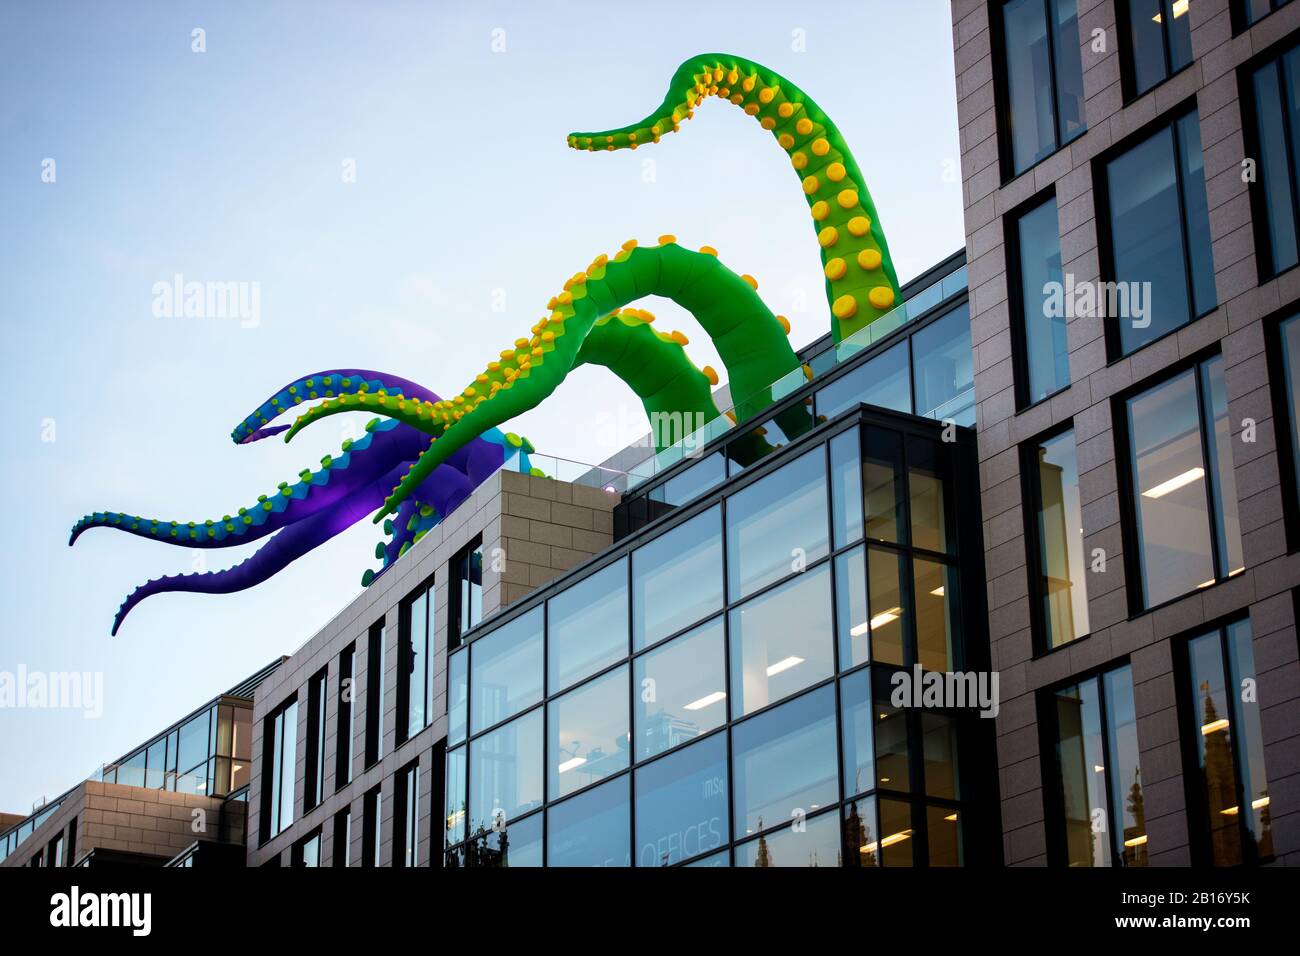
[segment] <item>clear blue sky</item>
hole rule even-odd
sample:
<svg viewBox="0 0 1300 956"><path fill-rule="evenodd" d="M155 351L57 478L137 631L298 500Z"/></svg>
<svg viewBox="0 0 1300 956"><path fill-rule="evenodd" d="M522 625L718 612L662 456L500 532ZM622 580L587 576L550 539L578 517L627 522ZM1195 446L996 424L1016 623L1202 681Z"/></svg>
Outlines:
<svg viewBox="0 0 1300 956"><path fill-rule="evenodd" d="M229 430L276 388L302 374L340 365L391 371L450 394L535 321L565 278L626 240L674 232L685 245L713 244L731 268L754 275L769 306L791 318L796 346L829 329L814 233L796 177L779 147L740 111L715 100L657 148L592 155L566 149L566 132L624 125L657 106L679 61L704 50L735 52L767 64L807 90L840 125L867 179L904 281L963 243L949 4L944 0L832 0L819 4L572 3L11 2L0 5L0 370L6 387L0 564L0 670L103 672L104 716L90 721L74 711L0 709L0 810L27 812L276 656L295 650L354 596L378 535L366 522L256 589L228 597L164 595L141 604L115 639L108 629L120 600L142 580L191 568L191 552L100 530L66 548L69 526L86 511L109 510L196 521L234 511L339 447L338 418L294 440L234 447ZM584 462L607 457L612 423L644 424L639 407L602 371L587 368L514 426L545 452ZM259 282L261 317L255 329L231 320L154 318L152 285L179 273L194 280ZM688 333L695 363L721 365L691 319L666 302L646 303L665 325ZM209 552L209 569L236 563L248 550ZM190 52L193 28L205 29L207 53ZM356 160L357 182L342 183L342 161ZM57 182L41 182L44 159L56 160Z"/></svg>

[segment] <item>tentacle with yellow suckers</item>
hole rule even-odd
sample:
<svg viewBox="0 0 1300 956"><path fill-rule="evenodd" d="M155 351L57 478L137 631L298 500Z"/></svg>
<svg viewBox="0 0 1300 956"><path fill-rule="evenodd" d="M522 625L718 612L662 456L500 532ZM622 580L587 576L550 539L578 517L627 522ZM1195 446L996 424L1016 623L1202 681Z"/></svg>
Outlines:
<svg viewBox="0 0 1300 956"><path fill-rule="evenodd" d="M663 135L676 131L710 95L738 105L776 139L798 173L812 216L821 254L836 343L893 309L900 289L885 237L862 173L838 128L807 94L777 72L738 55L710 53L689 58L673 75L664 102L646 118L620 129L569 133L568 144L576 150L609 151L658 143Z"/></svg>

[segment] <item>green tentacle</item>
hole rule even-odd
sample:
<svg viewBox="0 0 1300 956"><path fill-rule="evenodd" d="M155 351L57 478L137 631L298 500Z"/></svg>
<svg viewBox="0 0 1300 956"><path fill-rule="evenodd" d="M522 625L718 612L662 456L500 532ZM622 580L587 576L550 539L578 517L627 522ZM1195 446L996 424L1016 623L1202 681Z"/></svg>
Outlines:
<svg viewBox="0 0 1300 956"><path fill-rule="evenodd" d="M837 342L888 312L897 300L899 285L882 228L861 171L838 128L808 95L780 74L750 60L730 54L704 54L685 61L674 74L663 103L648 117L621 129L571 133L567 141L572 148L590 151L632 148L660 141L661 135L678 130L707 96L717 96L741 107L776 138L798 172L814 220L826 279L827 298L834 316L833 333Z"/></svg>

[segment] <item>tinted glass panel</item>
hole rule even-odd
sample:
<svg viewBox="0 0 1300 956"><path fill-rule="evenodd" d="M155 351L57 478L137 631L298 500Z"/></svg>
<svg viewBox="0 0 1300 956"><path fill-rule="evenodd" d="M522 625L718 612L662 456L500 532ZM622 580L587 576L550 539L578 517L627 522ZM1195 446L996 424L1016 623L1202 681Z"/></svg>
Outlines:
<svg viewBox="0 0 1300 956"><path fill-rule="evenodd" d="M870 632L867 599L865 550L860 546L835 557L836 610L840 668L846 669L870 660Z"/></svg>
<svg viewBox="0 0 1300 956"><path fill-rule="evenodd" d="M727 790L727 755L725 734L720 734L638 769L636 776L636 819L637 865L644 867L667 866L716 849L727 842L729 833L729 806Z"/></svg>
<svg viewBox="0 0 1300 956"><path fill-rule="evenodd" d="M445 841L447 845L453 845L465 839L467 810L466 798L467 776L466 748L460 747L447 753L445 814L446 834Z"/></svg>
<svg viewBox="0 0 1300 956"><path fill-rule="evenodd" d="M958 811L947 807L929 806L927 810L927 820L929 848L929 863L931 867L954 867L962 865L961 829Z"/></svg>
<svg viewBox="0 0 1300 956"><path fill-rule="evenodd" d="M448 742L454 745L464 740L467 732L468 712L468 668L469 654L467 650L463 650L450 656L448 666L448 712L449 716L448 733Z"/></svg>
<svg viewBox="0 0 1300 956"><path fill-rule="evenodd" d="M832 520L834 547L839 548L860 538L863 533L862 464L860 460L858 429L852 429L833 438L829 444L831 460Z"/></svg>
<svg viewBox="0 0 1300 956"><path fill-rule="evenodd" d="M632 556L633 579L633 624L634 648L639 649L688 626L722 607L722 550L719 508L713 508L693 518L636 550Z"/></svg>
<svg viewBox="0 0 1300 956"><path fill-rule="evenodd" d="M850 407L862 403L910 413L913 409L908 343L903 341L821 389L816 395L816 407L819 418L828 420Z"/></svg>
<svg viewBox="0 0 1300 956"><path fill-rule="evenodd" d="M854 625L860 633L849 632L855 644L869 640L867 654L878 662L902 665L904 661L904 639L908 613L901 586L904 558L893 552L871 548L867 553L869 616L865 630L861 624ZM854 652L855 657L863 653L855 645Z"/></svg>
<svg viewBox="0 0 1300 956"><path fill-rule="evenodd" d="M842 680L840 684L842 745L845 791L848 796L875 789L875 769L873 735L874 716L869 670L860 670Z"/></svg>
<svg viewBox="0 0 1300 956"><path fill-rule="evenodd" d="M824 450L818 447L729 498L727 503L729 596L735 600L794 572L828 553L826 510L826 484Z"/></svg>
<svg viewBox="0 0 1300 956"><path fill-rule="evenodd" d="M726 476L726 462L721 453L716 453L704 459L665 482L662 488L662 500L669 505L679 506L689 503L724 480Z"/></svg>
<svg viewBox="0 0 1300 956"><path fill-rule="evenodd" d="M1050 0L1049 6L1053 17L1053 50L1055 65L1058 134L1061 145L1067 143L1085 130L1084 101L1080 36L1077 20L1077 0Z"/></svg>
<svg viewBox="0 0 1300 956"><path fill-rule="evenodd" d="M1057 209L1055 198L1050 199L1021 216L1016 225L1016 232L1020 285L1020 314L1024 338L1023 347L1027 375L1026 396L1029 403L1036 402L1070 384L1065 309L1054 307L1056 301L1048 293L1063 282Z"/></svg>
<svg viewBox="0 0 1300 956"><path fill-rule="evenodd" d="M637 759L643 759L672 748L722 725L727 719L724 628L720 617L635 659L635 723Z"/></svg>
<svg viewBox="0 0 1300 956"><path fill-rule="evenodd" d="M481 828L489 829L505 824L542 803L543 780L542 757L542 712L540 708L503 727L470 743L470 803L469 825L471 835Z"/></svg>
<svg viewBox="0 0 1300 956"><path fill-rule="evenodd" d="M1105 774L1111 790L1111 806L1115 816L1121 866L1145 866L1147 862L1146 826L1137 734L1137 722L1131 670L1128 666L1104 674L1102 678L1107 710L1108 751L1111 763Z"/></svg>
<svg viewBox="0 0 1300 956"><path fill-rule="evenodd" d="M1211 491L1219 577L1225 577L1243 571L1244 565L1232 449L1233 445L1232 425L1228 416L1228 400L1222 356L1215 356L1202 364L1200 369L1206 449L1212 474Z"/></svg>
<svg viewBox="0 0 1300 956"><path fill-rule="evenodd" d="M880 865L887 867L909 867L914 865L915 844L911 805L900 801L881 798L878 802L881 838L879 844Z"/></svg>
<svg viewBox="0 0 1300 956"><path fill-rule="evenodd" d="M548 691L553 694L628 655L628 564L624 558L562 592L548 602Z"/></svg>
<svg viewBox="0 0 1300 956"><path fill-rule="evenodd" d="M1214 274L1200 132L1199 115L1194 112L1176 121L1180 173L1184 206L1185 226L1194 314L1202 315L1212 310L1217 304ZM1180 21L1186 23L1185 17Z"/></svg>
<svg viewBox="0 0 1300 956"><path fill-rule="evenodd" d="M1167 77L1169 71L1167 64L1163 34L1163 22L1162 0L1128 0L1128 45L1135 93L1140 95Z"/></svg>
<svg viewBox="0 0 1300 956"><path fill-rule="evenodd" d="M899 529L904 526L904 496L902 475L902 438L896 433L868 427L865 432L863 459L863 479L865 487L865 532L867 537L881 541L899 543Z"/></svg>
<svg viewBox="0 0 1300 956"><path fill-rule="evenodd" d="M1128 417L1132 454L1139 548L1147 607L1157 605L1214 580L1205 481L1205 463L1202 453L1195 370L1190 370L1128 401Z"/></svg>
<svg viewBox="0 0 1300 956"><path fill-rule="evenodd" d="M964 304L920 330L912 338L916 414L942 420L950 419L961 425L973 425L975 421L973 370L973 354L970 335L969 307Z"/></svg>
<svg viewBox="0 0 1300 956"><path fill-rule="evenodd" d="M937 444L928 440L914 439L907 442L907 453L909 469L908 483L911 514L912 544L916 547L939 552L947 552L954 546L949 531L949 511L951 504L947 499L945 484L948 476L947 457Z"/></svg>
<svg viewBox="0 0 1300 956"><path fill-rule="evenodd" d="M1003 47L1007 63L1006 88L1010 118L1011 157L1014 171L1021 171L1053 152L1056 147L1056 125L1053 108L1050 39L1043 0L1010 0L1002 7Z"/></svg>
<svg viewBox="0 0 1300 956"><path fill-rule="evenodd" d="M957 761L958 757L957 724L953 718L944 714L923 710L921 718L925 792L928 796L954 800L959 798Z"/></svg>
<svg viewBox="0 0 1300 956"><path fill-rule="evenodd" d="M832 639L830 573L827 565L822 565L730 612L730 625L733 707L737 716L757 710L831 675L834 670Z"/></svg>
<svg viewBox="0 0 1300 956"><path fill-rule="evenodd" d="M1300 317L1292 317L1282 324L1280 333L1282 348L1287 405L1283 414L1288 419L1293 477L1300 481ZM1300 485L1291 487L1292 493L1300 500Z"/></svg>
<svg viewBox="0 0 1300 956"><path fill-rule="evenodd" d="M471 648L471 732L477 732L502 720L540 700L542 695L543 661L542 608L539 607L474 642Z"/></svg>
<svg viewBox="0 0 1300 956"><path fill-rule="evenodd" d="M584 685L548 704L548 795L552 799L564 796L626 768L630 743L628 721L628 668L623 666Z"/></svg>
<svg viewBox="0 0 1300 956"><path fill-rule="evenodd" d="M926 560L916 559L913 564L916 610L917 657L925 670L948 671L952 669L954 644L952 606L955 594L957 577L955 568Z"/></svg>
<svg viewBox="0 0 1300 956"><path fill-rule="evenodd" d="M629 776L624 776L571 799L550 807L547 812L548 867L620 867L630 865L630 837Z"/></svg>
<svg viewBox="0 0 1300 956"><path fill-rule="evenodd" d="M1269 240L1267 247L1257 250L1266 264L1263 270L1266 274L1274 274L1295 265L1298 260L1294 192L1296 184L1296 170L1291 144L1287 142L1284 112L1294 131L1300 117L1294 111L1292 97L1285 97L1284 89L1292 85L1284 82L1284 78L1294 78L1297 53L1293 52L1283 58L1267 64L1256 71L1252 79L1255 113L1255 128L1259 151L1259 179Z"/></svg>
<svg viewBox="0 0 1300 956"><path fill-rule="evenodd" d="M733 727L733 820L738 836L790 821L838 800L837 750L833 688L827 686Z"/></svg>
<svg viewBox="0 0 1300 956"><path fill-rule="evenodd" d="M1089 632L1083 537L1077 457L1073 430L1031 446L1031 475L1037 482L1037 537L1043 622L1047 647L1056 647Z"/></svg>
<svg viewBox="0 0 1300 956"><path fill-rule="evenodd" d="M180 729L179 745L178 769L185 772L207 759L210 724L210 713L206 711L186 722Z"/></svg>
<svg viewBox="0 0 1300 956"><path fill-rule="evenodd" d="M835 867L840 865L840 832L838 814L832 811L807 821L800 830L789 826L737 847L735 866L740 867Z"/></svg>

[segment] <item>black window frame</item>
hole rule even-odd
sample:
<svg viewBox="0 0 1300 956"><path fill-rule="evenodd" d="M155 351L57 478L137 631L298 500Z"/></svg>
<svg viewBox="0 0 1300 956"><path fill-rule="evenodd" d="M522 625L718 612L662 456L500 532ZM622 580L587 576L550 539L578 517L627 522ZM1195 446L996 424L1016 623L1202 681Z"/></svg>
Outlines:
<svg viewBox="0 0 1300 956"><path fill-rule="evenodd" d="M1196 310L1187 220L1186 199L1182 166L1180 161L1177 123L1192 113L1199 115L1197 98L1193 95L1095 156L1092 161L1092 175L1100 282L1116 282L1107 168L1110 162L1131 151L1168 127L1173 144L1175 188L1178 201L1185 288L1189 310L1187 321L1125 353L1117 325L1110 317L1103 319L1106 358L1109 365L1131 357L1184 330L1221 308L1216 289L1216 304L1202 313ZM1213 250L1211 241L1210 262L1213 267Z"/></svg>
<svg viewBox="0 0 1300 956"><path fill-rule="evenodd" d="M1296 155L1290 120L1285 106L1287 98L1282 60L1293 52L1297 54L1297 71L1300 72L1300 31L1295 31L1242 64L1236 72L1240 116L1246 156L1256 158L1256 177L1248 190L1258 283L1263 284L1300 267L1300 254L1295 263L1280 269L1276 266L1268 218L1268 202L1263 186L1262 150L1258 117L1258 106L1253 79L1257 71L1271 64L1276 65L1282 116L1282 137L1289 165L1292 230L1300 252L1300 155Z"/></svg>
<svg viewBox="0 0 1300 956"><path fill-rule="evenodd" d="M341 651L338 657L335 776L336 792L351 784L353 777L355 690L356 645L353 641Z"/></svg>
<svg viewBox="0 0 1300 956"><path fill-rule="evenodd" d="M1296 466L1300 451L1300 419L1292 414L1293 404L1288 390L1285 360L1285 348L1282 327L1291 319L1300 320L1300 306L1294 303L1262 321L1265 338L1264 352L1269 382L1269 393L1274 413L1274 433L1281 491L1284 529L1287 552L1293 553L1300 549L1300 469ZM1296 388L1300 392L1300 380L1296 381Z"/></svg>
<svg viewBox="0 0 1300 956"><path fill-rule="evenodd" d="M295 692L283 700L263 720L261 809L259 821L259 832L260 844L264 844L293 825L296 815L286 824L282 824L284 807L282 799L278 805L280 813L272 828L271 811L275 795L282 794L282 786L284 769L282 756L283 746L278 744L275 725L291 707L295 707L298 702L298 696ZM296 768L289 768L289 774L296 774ZM296 736L296 720L292 731ZM292 799L289 811L292 817ZM286 721L284 729L288 730Z"/></svg>
<svg viewBox="0 0 1300 956"><path fill-rule="evenodd" d="M1235 37L1259 24L1278 11L1289 4L1292 0L1270 0L1270 10L1252 22L1248 18L1246 7L1247 0L1230 0L1229 5L1232 30L1232 35Z"/></svg>
<svg viewBox="0 0 1300 956"><path fill-rule="evenodd" d="M1086 117L1078 132L1070 139L1062 141L1060 131L1060 110L1056 68L1054 0L1042 0L1048 39L1047 43L1053 127L1056 146L1051 152L1017 172L1014 163L1014 152L1011 132L1013 128L1009 84L1009 61L1005 41L1004 7L1013 0L991 0L989 12L999 150L999 170L1002 186L1023 175L1056 155L1065 147L1079 139L1088 129ZM1076 24L1079 13L1076 6Z"/></svg>
<svg viewBox="0 0 1300 956"><path fill-rule="evenodd" d="M363 824L361 868L376 868L381 866L382 834L382 805L383 801L382 782L365 792L363 799Z"/></svg>
<svg viewBox="0 0 1300 956"><path fill-rule="evenodd" d="M481 619L462 624L462 612L461 585L468 574L468 560L476 550L481 552L483 547L482 535L478 534L467 543L448 562L448 629L447 650L451 651L461 646L466 635L481 623Z"/></svg>
<svg viewBox="0 0 1300 956"><path fill-rule="evenodd" d="M1132 34L1130 29L1132 0L1116 0L1115 5L1116 28L1119 39L1122 102L1125 106L1155 91L1190 68L1196 61L1195 51L1187 64L1174 70L1172 66L1172 50L1170 36L1170 25L1174 19L1172 12L1174 0L1157 0L1161 5L1161 47L1165 72L1164 77L1142 92L1138 93ZM1190 17L1190 10L1183 15Z"/></svg>
<svg viewBox="0 0 1300 956"><path fill-rule="evenodd" d="M324 778L325 774L326 718L328 667L323 667L309 678L307 694L307 726L303 804L303 815L319 805L325 795Z"/></svg>
<svg viewBox="0 0 1300 956"><path fill-rule="evenodd" d="M305 867L305 856L304 851L307 845L313 841L317 841L317 866L319 867L323 858L323 828L319 825L293 843L291 855L291 867L298 868Z"/></svg>
<svg viewBox="0 0 1300 956"><path fill-rule="evenodd" d="M407 868L406 853L409 848L412 859L411 866L418 867L422 865L418 855L419 843L420 762L418 758L400 768L394 776L394 815L392 864L394 868ZM413 789L415 798L413 806L409 800Z"/></svg>
<svg viewBox="0 0 1300 956"><path fill-rule="evenodd" d="M331 867L345 867L350 866L351 846L351 808L349 804L334 814L332 826L333 834L333 839Z"/></svg>
<svg viewBox="0 0 1300 956"><path fill-rule="evenodd" d="M433 630L436 616L436 593L434 576L430 575L428 579L411 591L399 604L397 704L395 734L396 745L400 745L429 727L432 722L432 680L434 672L432 662L435 645ZM412 678L416 664L423 667L423 724L417 729L410 728L410 714ZM413 606L421 597L425 598L425 624L422 650L415 648L412 640Z"/></svg>
<svg viewBox="0 0 1300 956"><path fill-rule="evenodd" d="M1027 330L1028 320L1020 292L1023 280L1018 226L1023 217L1037 210L1050 201L1055 205L1056 211L1058 248L1061 240L1060 229L1060 205L1054 183L1008 211L1003 217L1004 247L1006 251L1006 278L1011 321L1011 351L1015 408L1018 413L1048 402L1069 389L1072 383L1068 370L1066 383L1038 399L1032 399L1030 395L1029 355ZM1063 273L1065 265L1063 260L1061 264Z"/></svg>
<svg viewBox="0 0 1300 956"><path fill-rule="evenodd" d="M385 645L387 637L386 621L382 618L369 627L367 644L366 697L364 768L368 769L378 763L383 755L383 716L385 691L384 682L384 669L386 665Z"/></svg>
<svg viewBox="0 0 1300 956"><path fill-rule="evenodd" d="M1220 576L1219 543L1215 526L1217 518L1215 502L1218 477L1206 443L1207 424L1204 417L1205 399L1201 368L1203 364L1222 355L1217 342L1207 348L1165 368L1113 396L1111 411L1120 512L1128 612L1130 619L1159 610L1200 592L1196 587L1156 604L1146 605L1146 584L1142 569L1136 503L1137 489L1135 483L1132 438L1128 424L1128 402L1139 395L1169 383L1185 372L1192 371L1195 383L1201 454L1205 472L1206 515L1209 522L1210 560L1214 574L1214 585L1220 584L1238 575Z"/></svg>

